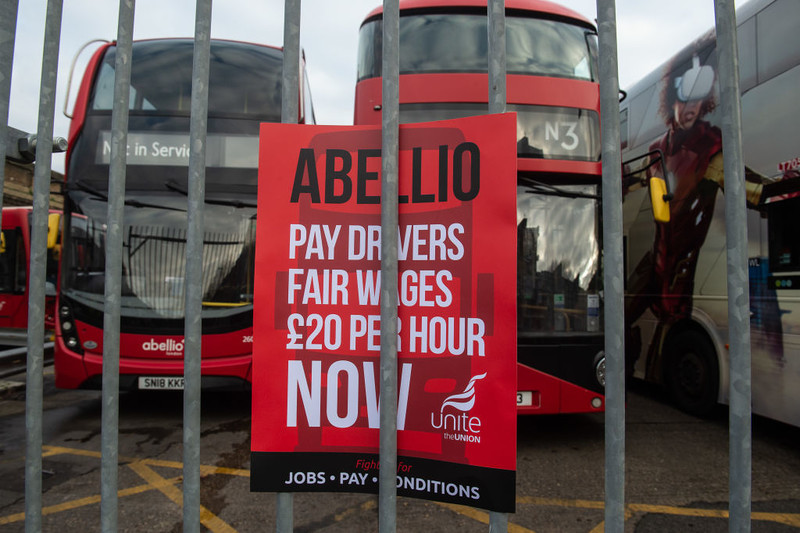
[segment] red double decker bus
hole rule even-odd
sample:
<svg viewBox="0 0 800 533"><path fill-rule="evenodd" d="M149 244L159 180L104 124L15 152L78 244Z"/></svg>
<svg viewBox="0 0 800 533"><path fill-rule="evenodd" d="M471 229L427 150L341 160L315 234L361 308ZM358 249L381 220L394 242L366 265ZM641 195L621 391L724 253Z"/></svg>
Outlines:
<svg viewBox="0 0 800 533"><path fill-rule="evenodd" d="M120 337L120 389L183 388L184 318L189 140L193 52L192 39L163 39L134 42L132 50L125 202L124 200ZM282 50L271 47L238 42L211 40L206 152L202 303L202 383L204 387L247 388L250 379L252 352L254 263L259 123L281 121ZM70 130L65 176L64 239L57 307L55 362L56 386L64 388L101 388L102 375L105 255L112 111L116 48L113 43L100 47L91 58L78 93ZM298 94L301 122L314 122L311 102L302 67Z"/></svg>
<svg viewBox="0 0 800 533"><path fill-rule="evenodd" d="M30 261L32 218L32 207L27 206L5 207L2 211L2 231L0 231L0 346L25 346L27 342ZM44 326L50 336L54 327L56 286L60 251L60 212L52 210L48 218L48 228L46 264L46 294Z"/></svg>
<svg viewBox="0 0 800 533"><path fill-rule="evenodd" d="M518 412L528 414L600 411L604 408L604 376L605 368L602 305L601 176L596 29L590 21L563 6L540 0L506 0L507 111L517 113L518 191L517 198L518 248L517 252ZM405 123L457 118L488 113L487 0L400 0L400 53L399 106L400 122ZM360 31L354 116L356 125L381 124L382 8L377 8L366 17Z"/></svg>

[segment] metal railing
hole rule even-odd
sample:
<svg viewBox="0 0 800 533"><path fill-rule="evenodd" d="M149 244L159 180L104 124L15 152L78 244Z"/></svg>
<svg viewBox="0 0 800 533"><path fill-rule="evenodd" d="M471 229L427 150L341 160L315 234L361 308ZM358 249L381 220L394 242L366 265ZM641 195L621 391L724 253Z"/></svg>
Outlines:
<svg viewBox="0 0 800 533"><path fill-rule="evenodd" d="M624 337L624 261L622 235L622 208L619 106L619 92L616 33L616 13L614 0L597 0L599 43L599 60L602 155L602 200L605 309L605 348L606 361L605 456L605 529L611 532L624 532L625 425L625 360Z"/></svg>
<svg viewBox="0 0 800 533"><path fill-rule="evenodd" d="M731 348L730 410L730 531L750 531L751 493L750 363L743 156L741 146L741 118L734 0L715 0L723 126L728 246L728 294L730 330ZM603 196L607 367L605 531L624 531L624 465L625 455L623 275L619 118L615 0L597 0L600 52L600 75L603 151ZM183 489L184 532L200 531L200 343L201 333L204 179L211 15L211 0L197 0L193 84L191 107L188 228L186 251L186 291ZM26 532L41 532L42 506L42 441L44 316L46 244L56 80L61 21L62 0L49 0L45 28L34 184L26 397L25 524ZM396 343L397 291L389 282L397 279L397 213L398 100L399 86L399 0L384 0L383 92L382 277L386 281L381 300L381 405L379 511L380 532L388 533L396 530ZM101 505L102 531L117 531L118 416L119 412L119 339L123 201L124 197L127 133L127 108L135 1L120 0L110 166L104 326ZM18 0L0 2L0 155L6 156L10 85ZM300 0L285 0L283 122L297 121L297 100L290 90L298 85ZM503 112L505 107L504 0L489 0L490 112ZM277 531L292 531L292 494L278 494ZM508 516L493 512L489 531L507 531ZM0 167L0 189L5 177Z"/></svg>

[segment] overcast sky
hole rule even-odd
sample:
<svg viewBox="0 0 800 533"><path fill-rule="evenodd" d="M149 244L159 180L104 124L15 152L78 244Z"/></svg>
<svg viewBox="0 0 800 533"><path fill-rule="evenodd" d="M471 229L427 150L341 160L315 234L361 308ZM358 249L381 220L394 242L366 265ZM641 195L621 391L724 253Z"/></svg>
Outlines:
<svg viewBox="0 0 800 533"><path fill-rule="evenodd" d="M321 124L352 124L358 27L366 14L380 4L380 0L304 0L302 4L301 45L305 51L317 120ZM616 0L620 87L624 89L664 62L674 53L714 25L714 0ZM10 105L9 126L26 131L36 130L46 0L20 0L19 7ZM55 135L66 137L69 124L63 113L71 62L82 45L93 39L115 40L117 30L118 2L111 0L68 0L64 2L56 106ZM254 42L281 46L283 41L283 0L216 0L213 4L212 37ZM137 0L134 38L175 37L193 37L195 0ZM596 19L596 0L562 0L560 3L582 14L591 20ZM84 53L77 63L70 104L89 53ZM63 156L54 156L54 170L63 170ZM746 0L737 0L736 6L743 4Z"/></svg>

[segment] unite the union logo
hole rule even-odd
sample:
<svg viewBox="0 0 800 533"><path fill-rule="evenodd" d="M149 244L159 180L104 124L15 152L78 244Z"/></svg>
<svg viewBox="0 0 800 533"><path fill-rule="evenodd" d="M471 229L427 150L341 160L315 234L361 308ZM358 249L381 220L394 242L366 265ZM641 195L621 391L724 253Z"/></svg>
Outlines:
<svg viewBox="0 0 800 533"><path fill-rule="evenodd" d="M486 377L488 373L482 373L471 378L463 392L449 396L444 400L438 413L431 413L431 424L433 428L443 430L443 436L445 440L449 440L469 442L480 442L481 419L467 414L475 406L476 396L475 386L476 382ZM445 408L452 408L448 411L457 411L445 413Z"/></svg>

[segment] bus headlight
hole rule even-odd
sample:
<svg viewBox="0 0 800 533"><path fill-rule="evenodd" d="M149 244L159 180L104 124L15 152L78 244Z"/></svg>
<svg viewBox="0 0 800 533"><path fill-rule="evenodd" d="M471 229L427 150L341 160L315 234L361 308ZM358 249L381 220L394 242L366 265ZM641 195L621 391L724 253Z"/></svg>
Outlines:
<svg viewBox="0 0 800 533"><path fill-rule="evenodd" d="M79 354L83 354L83 350L80 346L80 342L78 336L78 332L72 317L72 312L70 306L66 304L62 304L59 308L59 314L62 337L65 345L71 350Z"/></svg>

